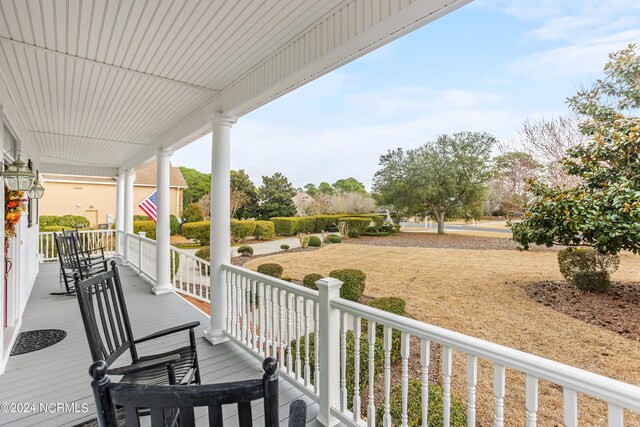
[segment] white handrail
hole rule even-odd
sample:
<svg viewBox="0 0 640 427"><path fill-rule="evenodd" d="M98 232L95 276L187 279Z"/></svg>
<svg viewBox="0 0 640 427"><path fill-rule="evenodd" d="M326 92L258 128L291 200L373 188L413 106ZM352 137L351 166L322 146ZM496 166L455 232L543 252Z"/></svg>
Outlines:
<svg viewBox="0 0 640 427"><path fill-rule="evenodd" d="M207 261L181 249L171 246L170 253L171 280L177 292L205 302L210 302L210 263Z"/></svg>
<svg viewBox="0 0 640 427"><path fill-rule="evenodd" d="M106 255L111 256L115 254L116 250L116 230L110 229L108 230L79 230L79 236L84 247L89 248L103 248ZM40 261L53 261L58 260L58 256L54 239L54 232L39 232L39 257ZM61 232L57 234L63 234Z"/></svg>

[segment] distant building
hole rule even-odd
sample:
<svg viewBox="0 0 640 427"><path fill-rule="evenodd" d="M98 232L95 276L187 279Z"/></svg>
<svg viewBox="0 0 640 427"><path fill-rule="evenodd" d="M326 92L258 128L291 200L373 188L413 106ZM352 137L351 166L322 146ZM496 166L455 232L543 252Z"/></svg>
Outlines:
<svg viewBox="0 0 640 427"><path fill-rule="evenodd" d="M64 215L68 214L84 216L90 221L92 227L102 224L115 223L116 205L116 182L115 178L50 174L40 174L44 181L45 194L39 202L39 215ZM153 193L156 189L157 164L154 162L137 169L133 194L135 215L146 215L137 206L140 202ZM170 213L179 217L182 213L183 191L187 188L187 184L179 168L171 166L170 179Z"/></svg>

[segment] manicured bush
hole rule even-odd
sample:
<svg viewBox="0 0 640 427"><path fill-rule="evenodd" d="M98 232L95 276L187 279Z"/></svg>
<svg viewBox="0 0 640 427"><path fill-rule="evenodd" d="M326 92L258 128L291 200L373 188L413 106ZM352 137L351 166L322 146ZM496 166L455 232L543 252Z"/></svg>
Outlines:
<svg viewBox="0 0 640 427"><path fill-rule="evenodd" d="M345 215L339 214L337 215L315 215L315 221L314 232L318 233L324 231L329 231L326 229L334 227L337 222L339 218L343 217Z"/></svg>
<svg viewBox="0 0 640 427"><path fill-rule="evenodd" d="M134 215L133 217L133 221L147 221L152 219L149 216L145 215Z"/></svg>
<svg viewBox="0 0 640 427"><path fill-rule="evenodd" d="M397 315L404 316L406 315L406 302L404 299L397 297L381 297L368 302L368 306L384 311L392 313ZM392 334L392 342L391 357L392 361L400 359L401 331L393 329ZM384 326L378 324L376 327L376 335L382 337L384 336ZM363 321L363 330L367 330L368 325L366 321Z"/></svg>
<svg viewBox="0 0 640 427"><path fill-rule="evenodd" d="M340 297L346 299L357 302L361 299L365 288L366 275L363 271L355 269L337 269L329 273L329 277L335 278L343 282L343 284L340 290Z"/></svg>
<svg viewBox="0 0 640 427"><path fill-rule="evenodd" d="M575 273L573 277L573 284L579 289L586 292L602 292L604 293L609 292L611 286L611 282L609 273L605 271L581 271Z"/></svg>
<svg viewBox="0 0 640 427"><path fill-rule="evenodd" d="M324 277L320 274L316 273L311 273L306 275L305 275L303 279L303 286L314 290L318 290L316 283L316 282Z"/></svg>
<svg viewBox="0 0 640 427"><path fill-rule="evenodd" d="M390 235L392 233L383 231L377 232L373 231L371 232L367 231L367 232L362 233L362 236L379 237L385 237Z"/></svg>
<svg viewBox="0 0 640 427"><path fill-rule="evenodd" d="M274 224L274 230L277 235L291 236L296 234L299 230L299 222L297 217L275 217L270 219Z"/></svg>
<svg viewBox="0 0 640 427"><path fill-rule="evenodd" d="M254 252L253 248L250 246L240 246L237 250L238 253L244 256L252 256Z"/></svg>
<svg viewBox="0 0 640 427"><path fill-rule="evenodd" d="M183 216L185 223L199 222L204 220L204 217L197 203L191 203L186 206L183 212Z"/></svg>
<svg viewBox="0 0 640 427"><path fill-rule="evenodd" d="M254 237L259 240L269 240L273 237L275 233L275 229L273 221L255 221L255 226Z"/></svg>
<svg viewBox="0 0 640 427"><path fill-rule="evenodd" d="M408 400L407 404L408 424L411 427L418 427L422 426L422 384L421 380L411 380L408 384ZM443 391L441 387L436 384L428 383L428 416L427 425L430 427L438 427L444 425L443 418ZM391 390L389 403L390 405L390 413L393 425L397 426L401 425L402 419L402 386L398 385ZM455 396L451 396L450 427L465 427L467 423L466 408ZM384 405L379 405L376 410L376 426L383 426L384 414Z"/></svg>
<svg viewBox="0 0 640 427"><path fill-rule="evenodd" d="M150 219L145 221L133 221L133 230L134 234L138 234L140 232L146 232L146 238L154 240L156 239L156 223Z"/></svg>
<svg viewBox="0 0 640 427"><path fill-rule="evenodd" d="M298 228L297 232L306 233L310 233L314 232L316 222L316 218L312 216L307 216L309 217L297 217L298 223Z"/></svg>
<svg viewBox="0 0 640 427"><path fill-rule="evenodd" d="M256 228L256 221L245 221L232 219L230 227L231 233L231 238L233 242L240 242L244 241L247 237L252 236Z"/></svg>
<svg viewBox="0 0 640 427"><path fill-rule="evenodd" d="M43 215L39 217L39 228L42 232L42 227L55 226L61 226L71 228L79 227L84 228L88 228L90 225L90 221L83 216L75 215L65 215L59 216L47 215Z"/></svg>
<svg viewBox="0 0 640 427"><path fill-rule="evenodd" d="M355 386L355 337L354 332L349 330L346 334L346 375L347 403L348 409L352 410L353 406L353 398ZM359 388L361 396L365 394L368 386L369 374L369 352L368 335L363 332L360 337L360 364ZM384 349L382 337L376 337L374 347L374 378L377 377L384 367ZM315 337L313 332L309 334L309 364L311 368L311 384L315 381L313 368L315 365ZM304 379L304 368L306 361L306 351L305 336L299 337L300 345L300 355L302 371L301 375ZM292 359L295 365L297 341L292 340L287 351L292 353Z"/></svg>
<svg viewBox="0 0 640 427"><path fill-rule="evenodd" d="M203 246L208 246L210 242L210 221L200 221L194 222L186 223L182 225L182 233L185 237L196 240Z"/></svg>
<svg viewBox="0 0 640 427"><path fill-rule="evenodd" d="M620 260L617 255L612 255L602 254L592 249L578 248L566 248L558 252L558 262L561 273L567 282L576 286L585 291L590 291L605 292L609 289L610 283L610 274L616 271L619 265ZM594 280L592 284L587 283L590 280Z"/></svg>
<svg viewBox="0 0 640 427"><path fill-rule="evenodd" d="M319 237L315 236L310 236L309 239L308 246L315 247L320 247L322 243L321 239Z"/></svg>
<svg viewBox="0 0 640 427"><path fill-rule="evenodd" d="M172 214L170 214L170 235L175 235L178 233L180 225L176 216Z"/></svg>
<svg viewBox="0 0 640 427"><path fill-rule="evenodd" d="M339 219L339 222L343 222L347 224L349 231L357 230L358 234L361 234L365 232L367 227L371 224L372 220L370 216L366 217L343 217Z"/></svg>
<svg viewBox="0 0 640 427"><path fill-rule="evenodd" d="M287 250L291 247L290 246L286 244L282 244L281 246L280 244L280 249L285 250Z"/></svg>
<svg viewBox="0 0 640 427"><path fill-rule="evenodd" d="M358 230L354 229L355 230L349 230L348 233L348 237L351 238L359 238L360 234Z"/></svg>
<svg viewBox="0 0 640 427"><path fill-rule="evenodd" d="M257 268L257 272L273 277L278 278L282 278L283 268L280 264L274 263L266 263L258 266Z"/></svg>
<svg viewBox="0 0 640 427"><path fill-rule="evenodd" d="M210 261L210 248L209 246L205 246L196 251L195 256L204 260L208 262Z"/></svg>
<svg viewBox="0 0 640 427"><path fill-rule="evenodd" d="M386 218L386 216L382 215L372 215L371 218L374 224L373 226L375 229L375 231L380 231L383 226L384 226Z"/></svg>
<svg viewBox="0 0 640 427"><path fill-rule="evenodd" d="M332 243L341 243L342 241L341 237L339 235L333 234L329 236L329 241Z"/></svg>
<svg viewBox="0 0 640 427"><path fill-rule="evenodd" d="M69 227L68 227L56 225L51 225L53 226L48 226L40 227L39 231L42 232L57 232L59 233L65 230L69 230L73 228Z"/></svg>

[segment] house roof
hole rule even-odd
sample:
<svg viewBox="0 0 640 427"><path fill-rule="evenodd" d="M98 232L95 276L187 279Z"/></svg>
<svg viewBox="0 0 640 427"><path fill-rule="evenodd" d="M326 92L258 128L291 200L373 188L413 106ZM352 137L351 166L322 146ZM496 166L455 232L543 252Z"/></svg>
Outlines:
<svg viewBox="0 0 640 427"><path fill-rule="evenodd" d="M46 181L57 181L78 182L111 183L115 184L115 178L111 177L104 177L56 174L44 173L40 175ZM157 174L157 162L151 162L137 169L136 170L134 185L144 185L155 186ZM188 186L179 168L171 165L170 174L170 186L187 188Z"/></svg>

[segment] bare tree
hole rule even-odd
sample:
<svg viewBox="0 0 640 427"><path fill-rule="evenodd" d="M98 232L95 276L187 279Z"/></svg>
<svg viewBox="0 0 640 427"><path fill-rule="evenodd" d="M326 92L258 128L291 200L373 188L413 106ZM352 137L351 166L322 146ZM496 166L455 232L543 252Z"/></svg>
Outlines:
<svg viewBox="0 0 640 427"><path fill-rule="evenodd" d="M202 213L203 217L204 220L208 220L210 216L211 197L210 193L206 193L208 194L205 194L196 202L198 207Z"/></svg>
<svg viewBox="0 0 640 427"><path fill-rule="evenodd" d="M541 163L545 165L546 169L543 179L552 185L571 186L577 184L576 178L568 175L562 168L562 160L566 155L567 150L585 142L586 138L581 132L579 126L579 119L575 116L560 116L549 120L543 119L533 122L527 120L523 123L522 128L519 132L519 137L526 152L530 154Z"/></svg>
<svg viewBox="0 0 640 427"><path fill-rule="evenodd" d="M249 200L249 196L244 192L237 190L231 191L230 202L230 217L234 217L235 212L245 206Z"/></svg>

